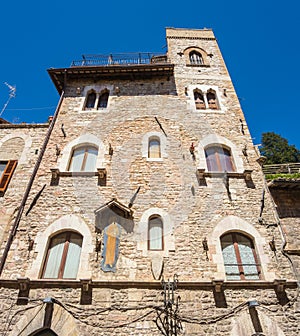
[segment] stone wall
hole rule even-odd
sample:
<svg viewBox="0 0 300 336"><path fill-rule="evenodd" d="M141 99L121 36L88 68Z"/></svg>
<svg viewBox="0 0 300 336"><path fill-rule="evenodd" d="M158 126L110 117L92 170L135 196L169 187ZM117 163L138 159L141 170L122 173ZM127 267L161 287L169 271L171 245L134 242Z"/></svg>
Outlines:
<svg viewBox="0 0 300 336"><path fill-rule="evenodd" d="M164 279L172 279L174 274L178 275L179 283L198 283L198 288L179 288L176 294L181 296L180 309L184 335L247 335L254 332L246 302L255 299L261 303L257 308L264 333L268 335L298 335L299 310L295 308L296 282L289 260L279 251L282 241L270 195L266 192L263 213L260 219L262 190L266 188L263 174L257 161L258 155L254 146L229 75L212 32L208 30L198 31L168 29L167 33L169 61L175 65L174 77L139 80L108 79L92 82L85 79L69 80L64 98L51 136L26 206L26 210L45 183L46 188L28 215L22 218L2 275L7 283L18 284L18 278L30 278L29 298L39 303L34 312L38 318L29 323L33 301L27 305L28 311L16 306L9 298L18 295L17 291L3 290L3 309L12 309L1 317L4 322L16 313L8 328L11 334L27 335L41 327L45 309L40 300L48 296L56 299L53 322L59 316L64 316L61 323L50 327L60 335L161 335L153 321L162 308L162 299L157 276L153 275L155 266L159 266ZM253 240L262 270L261 280L235 282L216 293L213 280L224 280L227 284L220 242L222 234L233 231L242 232ZM127 207L140 186L131 208L134 223L132 231L122 229L116 272L103 272L100 267L104 232L96 228L95 211L114 199ZM83 236L82 251L77 278L64 286L64 280L54 280L51 288L51 280L41 279L50 237L65 230L77 231ZM227 182L222 174L200 178L197 172L200 168L207 170L204 147L209 144L219 143L230 147L236 169ZM71 174L68 170L73 145L80 143L98 145L97 168L106 169L106 181L99 183L99 177L94 174L87 175ZM164 223L164 251L147 251L148 216L159 213ZM213 88L216 92L220 108L216 110L196 110L192 91L196 88L207 90ZM86 93L93 88L97 91L107 88L110 92L107 108L96 110L84 110ZM145 140L149 134L158 134L164 147L160 160L150 160L145 153ZM78 286L80 279L106 282L107 288L92 287L89 304L80 304L81 292ZM205 66L187 66L186 50L190 47L206 51ZM275 279L288 279L287 288L275 289ZM28 233L34 239L33 251L28 252ZM142 282L142 288L130 288L130 282ZM277 254L270 249L269 243L273 238L277 249ZM125 282L123 288L115 289L110 287L121 281ZM244 170L252 171L251 178L245 178ZM60 169L57 177L52 174L50 169ZM102 242L100 251L96 251L96 241ZM205 238L208 244L207 254L203 247ZM194 158L190 151L192 143L195 149Z"/></svg>

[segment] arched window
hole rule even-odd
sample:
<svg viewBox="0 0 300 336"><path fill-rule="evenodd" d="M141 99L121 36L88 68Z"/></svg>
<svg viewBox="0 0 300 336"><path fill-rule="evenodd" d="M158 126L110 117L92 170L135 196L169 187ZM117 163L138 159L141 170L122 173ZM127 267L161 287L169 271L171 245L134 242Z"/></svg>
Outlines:
<svg viewBox="0 0 300 336"><path fill-rule="evenodd" d="M87 145L83 146L81 146L76 148L73 150L70 162L68 171L75 172L91 172L95 171L98 152L98 148L93 146Z"/></svg>
<svg viewBox="0 0 300 336"><path fill-rule="evenodd" d="M163 238L163 223L161 217L159 216L154 215L149 218L148 229L148 250L162 250L164 249Z"/></svg>
<svg viewBox="0 0 300 336"><path fill-rule="evenodd" d="M194 93L194 97L196 108L197 109L204 109L206 108L205 105L204 97L201 91L197 90L195 90Z"/></svg>
<svg viewBox="0 0 300 336"><path fill-rule="evenodd" d="M207 94L207 98L209 109L215 109L215 110L219 109L216 96L215 92L211 91L210 90Z"/></svg>
<svg viewBox="0 0 300 336"><path fill-rule="evenodd" d="M149 137L148 152L148 158L161 158L161 152L160 143L160 139L157 137L151 137L150 139Z"/></svg>
<svg viewBox="0 0 300 336"><path fill-rule="evenodd" d="M243 234L235 232L225 233L221 238L221 245L225 268L226 276L227 280L256 280L260 279L261 272L253 242L252 240Z"/></svg>
<svg viewBox="0 0 300 336"><path fill-rule="evenodd" d="M203 62L203 58L200 52L195 51L191 51L189 54L190 64L197 65L201 65L205 62Z"/></svg>
<svg viewBox="0 0 300 336"><path fill-rule="evenodd" d="M108 91L104 91L104 92L100 94L98 102L97 109L106 108L108 103L109 93Z"/></svg>
<svg viewBox="0 0 300 336"><path fill-rule="evenodd" d="M235 170L234 167L232 158L230 150L224 147L220 146L210 146L205 149L206 162L207 164L208 171L225 172L223 171L231 172Z"/></svg>
<svg viewBox="0 0 300 336"><path fill-rule="evenodd" d="M96 93L93 91L89 93L88 94L86 98L85 108L86 110L93 109L95 106L96 97Z"/></svg>
<svg viewBox="0 0 300 336"><path fill-rule="evenodd" d="M48 249L44 266L42 276L42 278L55 279L76 279L78 270L81 252L82 242L82 236L76 232L66 231L58 234L51 238Z"/></svg>

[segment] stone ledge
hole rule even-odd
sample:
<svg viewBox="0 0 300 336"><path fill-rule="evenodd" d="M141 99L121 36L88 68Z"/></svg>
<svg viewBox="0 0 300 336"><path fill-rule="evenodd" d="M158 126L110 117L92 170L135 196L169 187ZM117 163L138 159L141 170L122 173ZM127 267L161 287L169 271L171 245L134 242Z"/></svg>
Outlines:
<svg viewBox="0 0 300 336"><path fill-rule="evenodd" d="M81 288L84 280L85 282L88 280L89 286L96 288L114 288L118 289L123 288L160 289L161 289L161 281L137 281L117 280L105 281L88 279L75 280L39 279L31 280L26 277L26 283L31 289L46 288ZM203 281L178 281L178 289L187 289L191 290L206 289L210 290L216 287L216 283L222 286L223 290L229 289L231 290L238 289L236 290L245 289L275 289L279 286L292 289L297 288L297 281L295 280L276 279L273 281L256 280L250 281L225 281L221 280ZM13 288L18 289L20 285L20 282L24 282L24 278L14 279L0 279L0 287L7 288Z"/></svg>

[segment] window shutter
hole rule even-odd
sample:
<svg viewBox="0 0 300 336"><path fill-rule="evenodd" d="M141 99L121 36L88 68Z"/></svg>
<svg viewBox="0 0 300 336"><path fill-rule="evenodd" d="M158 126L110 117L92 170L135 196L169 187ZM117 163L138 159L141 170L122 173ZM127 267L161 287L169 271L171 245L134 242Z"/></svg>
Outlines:
<svg viewBox="0 0 300 336"><path fill-rule="evenodd" d="M15 169L17 164L17 160L9 160L7 164L0 181L0 192L5 192L11 178Z"/></svg>

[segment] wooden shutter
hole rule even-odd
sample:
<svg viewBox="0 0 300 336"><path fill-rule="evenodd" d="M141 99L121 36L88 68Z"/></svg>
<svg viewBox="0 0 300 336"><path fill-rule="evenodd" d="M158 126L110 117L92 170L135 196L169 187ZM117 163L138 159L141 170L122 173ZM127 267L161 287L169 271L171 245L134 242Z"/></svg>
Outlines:
<svg viewBox="0 0 300 336"><path fill-rule="evenodd" d="M4 193L6 191L7 187L15 169L17 164L17 160L9 160L7 164L5 169L2 175L2 177L0 181L0 192Z"/></svg>

